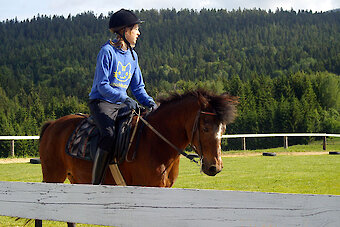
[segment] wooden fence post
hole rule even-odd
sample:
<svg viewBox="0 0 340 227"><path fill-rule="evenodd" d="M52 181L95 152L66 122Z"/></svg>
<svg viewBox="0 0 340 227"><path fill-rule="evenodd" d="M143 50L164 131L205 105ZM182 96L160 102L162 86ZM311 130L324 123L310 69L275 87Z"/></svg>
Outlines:
<svg viewBox="0 0 340 227"><path fill-rule="evenodd" d="M42 220L36 219L35 222L35 227L42 227Z"/></svg>
<svg viewBox="0 0 340 227"><path fill-rule="evenodd" d="M284 148L287 149L288 147L288 136L284 136Z"/></svg>
<svg viewBox="0 0 340 227"><path fill-rule="evenodd" d="M14 157L15 156L14 149L14 140L11 140L11 157Z"/></svg>
<svg viewBox="0 0 340 227"><path fill-rule="evenodd" d="M323 150L326 150L327 142L326 136L324 137L323 138Z"/></svg>
<svg viewBox="0 0 340 227"><path fill-rule="evenodd" d="M242 139L242 148L245 152L246 148L246 139L244 136Z"/></svg>

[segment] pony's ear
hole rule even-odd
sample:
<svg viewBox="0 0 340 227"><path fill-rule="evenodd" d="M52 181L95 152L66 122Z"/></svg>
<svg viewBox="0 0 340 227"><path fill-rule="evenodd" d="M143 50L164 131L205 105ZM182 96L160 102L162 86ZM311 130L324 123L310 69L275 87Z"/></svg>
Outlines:
<svg viewBox="0 0 340 227"><path fill-rule="evenodd" d="M198 93L198 99L202 109L204 109L208 107L209 101L207 98L200 93Z"/></svg>

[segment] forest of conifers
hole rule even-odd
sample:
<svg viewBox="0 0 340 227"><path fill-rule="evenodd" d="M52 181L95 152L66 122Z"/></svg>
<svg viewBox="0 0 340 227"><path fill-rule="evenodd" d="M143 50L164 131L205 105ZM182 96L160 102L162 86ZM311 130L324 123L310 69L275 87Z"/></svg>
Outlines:
<svg viewBox="0 0 340 227"><path fill-rule="evenodd" d="M247 10L186 10L165 9L134 11L144 22L141 27L141 34L136 49L148 93L156 99L173 91L182 92L186 90L201 87L220 93L226 92L239 97L238 116L235 122L227 128L227 134L290 132L311 132L340 133L340 12L314 13L310 11L287 11L279 9L274 12L257 9ZM0 22L0 135L39 135L41 125L47 120L78 112L88 113L87 101L93 78L97 54L101 46L112 36L108 31L109 14L96 16L92 11L73 16L50 16L40 15L23 21L11 20ZM16 151L18 155L34 155L37 151L35 141L16 142ZM266 140L253 140L247 144L249 149L275 146L282 146L282 138ZM0 141L0 157L8 157L9 142ZM240 148L238 144L232 143L225 144L224 149ZM309 138L300 138L289 142L294 143L307 143Z"/></svg>

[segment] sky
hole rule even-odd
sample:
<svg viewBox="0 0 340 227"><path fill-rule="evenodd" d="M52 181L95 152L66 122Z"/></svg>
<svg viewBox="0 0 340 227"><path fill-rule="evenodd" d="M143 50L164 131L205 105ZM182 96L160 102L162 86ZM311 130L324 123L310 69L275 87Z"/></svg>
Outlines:
<svg viewBox="0 0 340 227"><path fill-rule="evenodd" d="M340 0L254 0L128 0L124 1L118 0L0 0L0 21L17 18L20 21L27 19L30 19L39 14L50 16L56 15L60 16L63 15L66 17L70 14L74 16L80 13L91 11L98 15L102 13L105 17L110 11L116 11L122 8L134 10L149 9L161 9L174 8L178 10L185 8L199 10L203 8L211 9L212 8L219 9L223 8L229 11L240 8L245 9L261 8L261 9L274 11L278 8L282 8L286 10L294 9L296 12L300 9L311 10L314 12L327 11L333 9L340 8Z"/></svg>

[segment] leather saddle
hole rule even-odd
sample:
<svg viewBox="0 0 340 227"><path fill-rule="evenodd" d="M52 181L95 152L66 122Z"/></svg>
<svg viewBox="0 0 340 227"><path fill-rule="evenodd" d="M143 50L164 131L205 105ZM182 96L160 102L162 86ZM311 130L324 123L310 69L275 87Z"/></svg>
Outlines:
<svg viewBox="0 0 340 227"><path fill-rule="evenodd" d="M89 116L84 118L75 129L69 138L66 146L65 150L67 154L73 157L78 158L89 161L93 161L97 150L99 139L99 131L94 122L93 116ZM132 126L132 122L134 114L131 110L127 110L123 108L119 110L118 115L116 121L116 130L114 151L112 152L110 164L118 164L124 161L127 154L130 137Z"/></svg>

